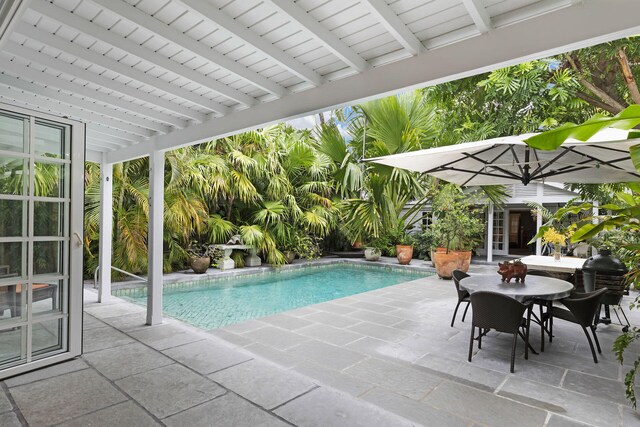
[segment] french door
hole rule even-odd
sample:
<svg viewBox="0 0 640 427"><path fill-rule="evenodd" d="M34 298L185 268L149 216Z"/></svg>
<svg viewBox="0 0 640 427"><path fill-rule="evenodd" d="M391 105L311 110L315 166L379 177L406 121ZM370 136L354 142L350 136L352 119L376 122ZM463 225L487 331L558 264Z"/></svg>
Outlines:
<svg viewBox="0 0 640 427"><path fill-rule="evenodd" d="M0 103L0 379L77 356L81 353L82 299L82 258L84 139L84 124L6 105Z"/></svg>

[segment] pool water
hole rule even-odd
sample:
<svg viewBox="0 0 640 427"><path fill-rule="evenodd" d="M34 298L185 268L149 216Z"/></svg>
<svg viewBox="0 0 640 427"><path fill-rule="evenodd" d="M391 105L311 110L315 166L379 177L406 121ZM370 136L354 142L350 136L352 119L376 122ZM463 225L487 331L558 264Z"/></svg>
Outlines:
<svg viewBox="0 0 640 427"><path fill-rule="evenodd" d="M394 269L384 267L334 264L322 266L310 266L296 269L227 278L219 278L165 285L163 293L163 312L171 316L203 329L212 329L301 307L426 277L432 274L423 271ZM147 296L146 288L114 290L113 294L139 304L145 305Z"/></svg>

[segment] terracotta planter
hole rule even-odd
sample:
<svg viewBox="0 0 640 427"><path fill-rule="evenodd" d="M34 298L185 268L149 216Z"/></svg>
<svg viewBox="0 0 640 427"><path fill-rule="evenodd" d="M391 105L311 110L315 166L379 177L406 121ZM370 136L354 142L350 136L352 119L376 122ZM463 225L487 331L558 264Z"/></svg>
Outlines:
<svg viewBox="0 0 640 427"><path fill-rule="evenodd" d="M409 245L396 245L396 251L398 262L402 265L406 265L410 264L413 254L413 246Z"/></svg>
<svg viewBox="0 0 640 427"><path fill-rule="evenodd" d="M449 251L449 253L436 251L433 255L433 260L436 272L441 279L452 279L452 272L457 269L467 273L469 268L472 252L470 251Z"/></svg>
<svg viewBox="0 0 640 427"><path fill-rule="evenodd" d="M364 252L365 258L368 261L375 261L379 260L381 256L381 252L379 249L371 247L366 247Z"/></svg>
<svg viewBox="0 0 640 427"><path fill-rule="evenodd" d="M355 249L360 249L362 246L362 242L359 240L355 241L352 245L352 248Z"/></svg>
<svg viewBox="0 0 640 427"><path fill-rule="evenodd" d="M435 267L434 254L435 253L439 252L441 253L445 253L447 252L446 248L442 247L436 247L436 248L431 250L430 253L430 260L433 267Z"/></svg>
<svg viewBox="0 0 640 427"><path fill-rule="evenodd" d="M196 274L202 274L206 272L209 267L211 262L210 257L193 257L195 258L191 258L190 265L193 270Z"/></svg>

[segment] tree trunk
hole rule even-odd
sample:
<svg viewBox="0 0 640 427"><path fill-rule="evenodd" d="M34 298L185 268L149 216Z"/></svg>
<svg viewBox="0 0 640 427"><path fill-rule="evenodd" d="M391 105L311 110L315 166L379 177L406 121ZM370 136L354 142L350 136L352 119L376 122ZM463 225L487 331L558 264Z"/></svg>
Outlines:
<svg viewBox="0 0 640 427"><path fill-rule="evenodd" d="M571 55L566 55L567 60L577 75L578 80L580 84L595 95L599 97L602 101L610 106L612 110L606 110L611 112L615 111L616 114L624 109L624 106L612 97L605 91L601 89L592 83L582 76L582 70L577 60L578 59Z"/></svg>
<svg viewBox="0 0 640 427"><path fill-rule="evenodd" d="M322 112L318 113L318 115L320 124L324 124L325 122L324 114Z"/></svg>
<svg viewBox="0 0 640 427"><path fill-rule="evenodd" d="M620 64L625 83L630 93L632 99L635 104L640 104L640 92L637 85L629 64L629 61L624 49L620 49L616 56Z"/></svg>

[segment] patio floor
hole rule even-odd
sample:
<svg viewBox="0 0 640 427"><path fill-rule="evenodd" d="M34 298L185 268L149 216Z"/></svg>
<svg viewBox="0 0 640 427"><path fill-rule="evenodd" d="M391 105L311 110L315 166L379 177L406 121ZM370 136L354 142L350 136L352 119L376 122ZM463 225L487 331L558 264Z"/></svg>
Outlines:
<svg viewBox="0 0 640 427"><path fill-rule="evenodd" d="M587 343L578 326L558 321L554 324L555 339L542 353L525 360L520 351L513 374L509 373L510 338L493 332L483 342L483 350L476 350L471 364L466 361L470 322L449 325L456 298L452 282L430 277L205 332L168 317L162 326L144 327L144 309L116 298L107 304L97 304L95 291L85 291L84 355L74 360L0 382L0 426L41 425L195 426L204 425L400 426L405 425L460 426L482 425L495 426L640 426L640 416L626 404L622 379L627 367L618 365L610 350L621 326L600 326L598 332L603 349L599 364L593 364ZM640 325L640 312L626 310L633 325ZM538 326L532 327L532 346L539 348ZM639 354L640 346L636 345L628 355ZM491 267L474 266L477 273Z"/></svg>

